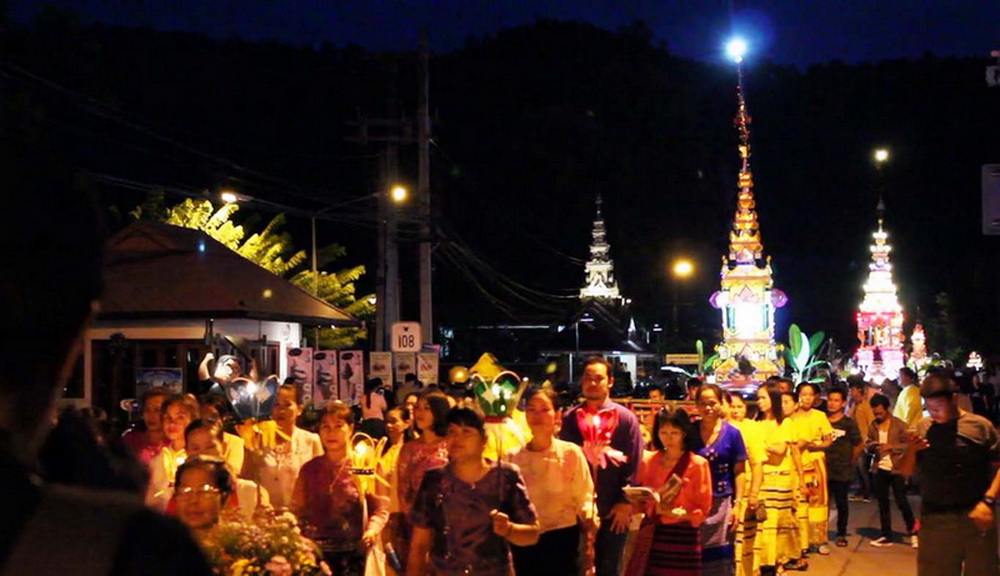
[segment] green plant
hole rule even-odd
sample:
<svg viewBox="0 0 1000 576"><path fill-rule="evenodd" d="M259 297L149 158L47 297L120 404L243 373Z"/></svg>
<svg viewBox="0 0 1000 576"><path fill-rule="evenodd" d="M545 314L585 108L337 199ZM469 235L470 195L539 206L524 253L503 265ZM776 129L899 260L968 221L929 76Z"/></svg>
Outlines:
<svg viewBox="0 0 1000 576"><path fill-rule="evenodd" d="M799 381L808 377L811 370L822 362L816 355L825 338L825 333L821 331L815 333L811 336L806 335L796 324L792 324L789 329L789 344L785 351L787 363L792 373L793 380Z"/></svg>

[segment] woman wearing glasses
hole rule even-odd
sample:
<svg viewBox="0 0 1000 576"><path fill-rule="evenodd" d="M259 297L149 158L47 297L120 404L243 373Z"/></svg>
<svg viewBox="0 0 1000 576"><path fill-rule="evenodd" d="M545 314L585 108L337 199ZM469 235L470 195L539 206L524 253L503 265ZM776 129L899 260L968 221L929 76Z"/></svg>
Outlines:
<svg viewBox="0 0 1000 576"><path fill-rule="evenodd" d="M232 484L232 477L225 464L221 459L207 456L192 457L179 467L176 476L176 485L173 496L177 509L177 516L192 532L197 540L202 541L218 523L224 504L229 497Z"/></svg>

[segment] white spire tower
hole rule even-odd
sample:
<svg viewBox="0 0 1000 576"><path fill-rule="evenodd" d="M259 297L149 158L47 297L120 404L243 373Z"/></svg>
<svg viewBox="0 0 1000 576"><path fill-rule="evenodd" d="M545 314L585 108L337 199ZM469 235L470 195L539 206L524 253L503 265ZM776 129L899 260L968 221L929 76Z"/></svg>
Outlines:
<svg viewBox="0 0 1000 576"><path fill-rule="evenodd" d="M902 330L904 318L902 307L899 302L890 259L892 247L888 242L888 236L883 227L885 205L880 197L878 207L878 228L872 235L874 242L870 247L872 256L868 278L863 287L864 297L857 314L858 334L860 345L857 355L857 364L860 369L873 378L879 377L896 378L899 370L904 364L903 339Z"/></svg>
<svg viewBox="0 0 1000 576"><path fill-rule="evenodd" d="M590 248L590 258L585 267L586 275L585 285L580 291L580 299L591 298L618 302L622 299L614 274L614 265L609 253L610 247L606 239L606 233L601 209L602 200L599 194L596 201L596 215L594 223Z"/></svg>

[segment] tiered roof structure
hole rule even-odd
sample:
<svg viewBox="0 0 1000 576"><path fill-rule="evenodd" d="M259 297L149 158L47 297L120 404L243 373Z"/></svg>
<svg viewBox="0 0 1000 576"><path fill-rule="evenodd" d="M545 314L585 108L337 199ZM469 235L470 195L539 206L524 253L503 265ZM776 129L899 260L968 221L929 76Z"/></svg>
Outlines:
<svg viewBox="0 0 1000 576"><path fill-rule="evenodd" d="M737 87L738 107L735 122L740 138L738 149L741 159L741 168L739 173L737 209L730 235L729 255L724 257L721 272L721 290L712 295L710 300L713 306L721 310L724 342L717 347L719 362L714 371L721 381L737 376L742 359L754 367L753 379L761 379L783 372L783 362L774 339L774 310L787 302L786 294L774 288L770 258L765 256L759 228L750 162L751 153L750 136L751 117L748 112L743 87L741 68Z"/></svg>
<svg viewBox="0 0 1000 576"><path fill-rule="evenodd" d="M892 247L888 242L888 235L883 227L885 207L880 197L877 212L877 229L873 234L874 243L870 247L872 261L869 265L869 276L863 287L865 295L856 315L860 345L856 357L857 367L872 379L897 378L899 369L905 365L902 330L904 318L902 309L897 296L897 288L894 283L890 255Z"/></svg>
<svg viewBox="0 0 1000 576"><path fill-rule="evenodd" d="M586 274L585 285L580 291L580 299L592 298L598 299L606 303L620 303L621 299L620 291L614 275L614 265L610 255L610 246L607 241L605 227L601 209L602 199L598 196L596 202L596 216L593 224L592 241L590 248L590 258L585 267Z"/></svg>

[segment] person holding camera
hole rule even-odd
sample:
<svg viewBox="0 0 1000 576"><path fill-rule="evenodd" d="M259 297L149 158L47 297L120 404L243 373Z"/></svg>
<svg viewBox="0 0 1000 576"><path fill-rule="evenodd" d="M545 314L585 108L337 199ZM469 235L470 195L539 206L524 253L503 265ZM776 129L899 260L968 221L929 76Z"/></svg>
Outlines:
<svg viewBox="0 0 1000 576"><path fill-rule="evenodd" d="M833 498L837 511L837 526L836 547L847 547L847 531L849 512L848 494L854 473L855 463L863 449L861 433L856 422L844 413L848 392L843 388L838 386L831 389L827 394L827 404L828 418L833 429L833 442L826 450L828 492Z"/></svg>
<svg viewBox="0 0 1000 576"><path fill-rule="evenodd" d="M889 493L890 489L906 524L911 546L918 547L918 539L914 531L915 523L914 515L906 497L906 478L901 472L900 465L909 443L906 423L890 414L890 403L888 398L880 394L873 397L870 401L874 418L868 429L866 447L873 456L871 470L874 480L874 491L878 501L881 530L881 536L871 541L871 545L877 547L892 546L891 512L889 506Z"/></svg>

